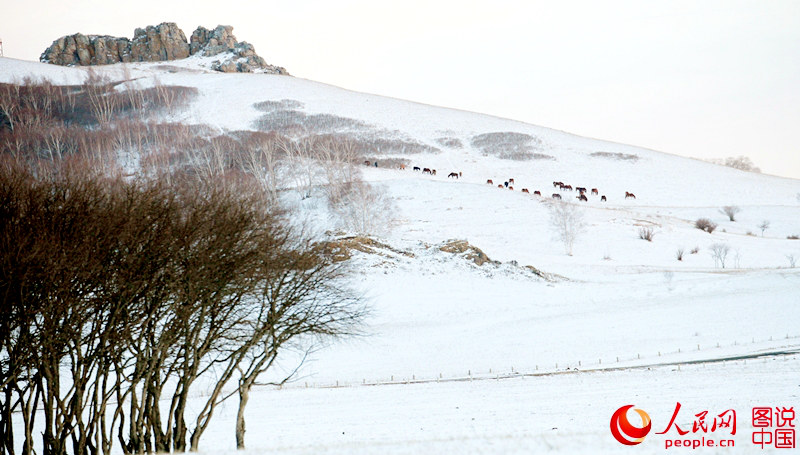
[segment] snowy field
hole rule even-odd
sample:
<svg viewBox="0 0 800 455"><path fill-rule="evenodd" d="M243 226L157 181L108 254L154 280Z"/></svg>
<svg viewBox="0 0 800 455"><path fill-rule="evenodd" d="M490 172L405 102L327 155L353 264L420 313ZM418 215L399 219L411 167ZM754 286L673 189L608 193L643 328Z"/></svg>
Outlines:
<svg viewBox="0 0 800 455"><path fill-rule="evenodd" d="M677 402L683 406L675 422L683 429L691 428L695 414L704 410L715 415L729 409L736 409L739 421L734 448L705 448L701 453L759 453L764 451L750 442L753 430L748 419L753 406L796 406L800 395L800 363L795 355L787 357L711 364L621 371L575 373L510 379L380 386L358 386L337 388L273 390L259 392L248 421L248 453L325 454L341 453L398 454L435 453L593 453L664 453L666 436L678 437L674 429L665 435L653 434L665 430ZM616 443L609 431L610 416L617 408L631 403L649 413L654 428L642 444L633 448ZM232 426L217 425L207 437L219 447L231 447ZM233 419L236 410L232 407L223 412L222 419ZM715 432L717 438L727 437L725 433Z"/></svg>
<svg viewBox="0 0 800 455"><path fill-rule="evenodd" d="M159 83L198 87L200 95L186 111L174 114L174 121L209 125L219 132L252 128L260 114L252 105L260 101L296 100L306 113L330 113L367 122L374 127L439 148L441 152L403 156L413 165L438 169L437 177L406 170L363 167L363 178L384 188L395 202L394 229L378 239L392 249L354 256L355 283L372 307L363 336L335 342L311 354L294 381L279 390L265 387L253 392L247 412L247 453L622 453L662 453L665 436L651 434L635 450L615 442L608 430L614 410L629 403L650 413L655 431L663 430L677 401L686 407L677 423L690 427L695 412L736 409L740 417L735 449L704 449L702 453L762 453L750 440L749 409L759 406L800 406L800 313L800 267L800 241L786 238L800 233L800 181L746 172L630 146L610 143L504 119L353 92L315 82L284 76L209 73L198 58L167 64L131 64L127 69L140 84ZM586 225L570 257L552 234L547 201L556 180L597 189L609 199L607 203L592 195L583 206ZM469 144L474 136L494 132L519 132L539 138L540 152L554 159L515 161L484 155ZM80 83L85 71L0 58L0 82L20 81L31 74L61 83ZM204 454L233 453L235 405L232 401L215 420L201 442ZM300 201L286 190L296 212L321 232L331 228L321 195ZM478 266L461 256L438 249L451 239L466 240L497 263ZM731 247L725 268L718 267L709 252L714 243ZM720 226L711 234L695 229L694 220L706 216ZM719 211L726 204L742 208L734 223ZM116 79L124 73L119 65L94 69ZM652 227L655 233L652 243L638 238L640 227ZM278 367L291 372L297 358L287 354ZM516 180L514 192L496 187L509 177ZM460 140L461 148L441 146L442 137ZM596 152L636 156L632 159L613 159ZM520 189L541 190L545 198L520 193ZM533 266L551 279L540 278L524 266ZM447 179L449 172L463 172L463 179ZM625 191L636 193L636 199L624 199ZM759 224L770 221L762 236ZM571 202L575 192L561 192ZM751 356L746 360L715 360Z"/></svg>

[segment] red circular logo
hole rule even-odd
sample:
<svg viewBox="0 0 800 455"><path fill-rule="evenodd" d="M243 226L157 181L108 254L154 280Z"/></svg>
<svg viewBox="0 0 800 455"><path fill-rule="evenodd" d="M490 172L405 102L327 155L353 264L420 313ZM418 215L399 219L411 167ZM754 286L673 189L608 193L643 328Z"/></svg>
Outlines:
<svg viewBox="0 0 800 455"><path fill-rule="evenodd" d="M633 405L627 405L616 410L612 416L610 423L611 432L615 439L621 443L627 445L636 445L642 442L651 429L651 420L648 414L644 411L640 409L634 408L634 411L638 413L643 422L643 427L637 427L631 424L627 417L627 411L633 407Z"/></svg>

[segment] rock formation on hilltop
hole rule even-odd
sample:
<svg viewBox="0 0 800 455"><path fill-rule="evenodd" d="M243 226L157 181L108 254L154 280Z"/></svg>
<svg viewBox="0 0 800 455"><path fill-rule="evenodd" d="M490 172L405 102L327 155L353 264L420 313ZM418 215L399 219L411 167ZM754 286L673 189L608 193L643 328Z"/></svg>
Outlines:
<svg viewBox="0 0 800 455"><path fill-rule="evenodd" d="M149 26L144 29L136 28L133 39L106 36L77 34L61 37L45 50L40 58L42 62L68 66L82 66L112 64L122 62L137 62L164 61L182 59L193 55L210 56L220 55L220 59L212 61L211 69L224 72L258 72L289 75L285 68L269 65L264 59L257 55L252 45L246 42L238 42L232 32L233 27L219 25L213 31L201 26L194 31L189 42L181 29L174 23L165 23L155 26Z"/></svg>

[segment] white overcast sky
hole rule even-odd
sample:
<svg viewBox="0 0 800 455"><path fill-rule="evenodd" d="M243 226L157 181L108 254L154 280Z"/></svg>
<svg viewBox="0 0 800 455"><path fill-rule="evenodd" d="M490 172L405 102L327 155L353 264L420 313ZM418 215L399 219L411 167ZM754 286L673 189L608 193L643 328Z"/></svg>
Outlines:
<svg viewBox="0 0 800 455"><path fill-rule="evenodd" d="M198 26L233 25L236 38L250 42L269 63L286 67L293 75L355 90L496 115L584 135L692 157L706 158L747 155L766 173L800 178L800 1L734 0L537 1L305 0L258 1L220 0L138 0L131 2L76 0L9 0L0 5L0 32L6 56L34 61L55 38L76 32L132 37L134 28L168 21L177 22L187 36Z"/></svg>

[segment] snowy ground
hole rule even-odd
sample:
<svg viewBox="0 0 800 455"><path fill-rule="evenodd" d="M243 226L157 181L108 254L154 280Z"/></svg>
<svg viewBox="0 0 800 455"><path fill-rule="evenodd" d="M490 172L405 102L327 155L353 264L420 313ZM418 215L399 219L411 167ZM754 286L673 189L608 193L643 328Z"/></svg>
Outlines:
<svg viewBox="0 0 800 455"><path fill-rule="evenodd" d="M751 443L753 429L748 418L754 406L797 406L800 393L800 363L795 355L777 358L688 366L605 372L590 372L496 380L476 380L467 382L261 391L253 403L248 423L248 453L324 454L331 453L384 453L399 454L432 453L664 453L666 437L678 438L674 428L664 435L654 434L665 430L677 402L683 406L675 422L683 429L691 429L695 414L706 410L713 416L731 408L737 412L738 424L736 436L718 430L704 436L735 439L735 448L705 449L702 453L760 453L763 449ZM637 448L625 447L614 440L609 431L610 417L617 408L630 403L648 412L653 421L653 430ZM233 425L216 425L207 438L219 447L231 447ZM236 411L234 407L225 410L222 419L230 421Z"/></svg>
<svg viewBox="0 0 800 455"><path fill-rule="evenodd" d="M800 407L800 364L796 355L692 365L686 362L798 350L800 346L800 268L789 268L792 257L800 264L800 241L786 238L800 233L800 181L744 172L644 149L590 139L514 121L352 92L310 81L284 76L211 74L198 59L177 62L129 65L127 70L143 84L154 82L199 87L199 100L174 119L224 130L249 129L260 114L251 105L262 100L300 100L306 113L332 113L361 120L441 148L442 153L407 156L414 165L439 169L436 177L408 170L363 168L364 179L382 185L397 203L395 229L380 240L413 255L358 255L356 282L373 308L364 336L337 342L313 354L294 382L281 390L261 389L253 394L247 412L250 453L532 453L547 451L574 453L663 452L665 436L652 434L634 450L614 442L607 427L612 412L630 403L649 412L659 432L679 400L687 410L679 422L690 425L695 412L737 409L740 428L734 449L706 449L704 453L752 453L748 413L756 405ZM602 204L596 195L584 204L586 227L570 257L553 237L546 201L520 192L521 187L552 194L554 180L599 189L610 201ZM469 145L473 135L504 130L536 135L554 160L511 161L483 155ZM85 71L0 58L0 81L20 80L28 73L66 83L80 83ZM216 418L200 446L209 454L233 448L234 403ZM479 266L437 248L450 239L464 239L501 264ZM328 228L321 196L294 203L321 230ZM725 270L716 266L709 250L717 242L731 247ZM693 222L704 216L720 225L712 235L694 228ZM591 156L598 151L637 155L636 162ZM548 282L523 269L526 264L564 278ZM742 211L733 223L718 211L724 205L738 205ZM461 139L464 148L444 148L435 141L443 136ZM653 226L656 238L650 243L637 237L639 226ZM96 68L115 78L124 73L119 66ZM496 184L514 177L516 190L497 189ZM670 366L602 371L586 370L666 364ZM447 179L448 172L463 172L462 180ZM294 360L288 356L281 365L291 371ZM758 227L765 219L771 222L763 235ZM636 193L637 200L625 200L625 191ZM677 249L685 250L683 261L675 259ZM486 381L498 375L523 377Z"/></svg>

